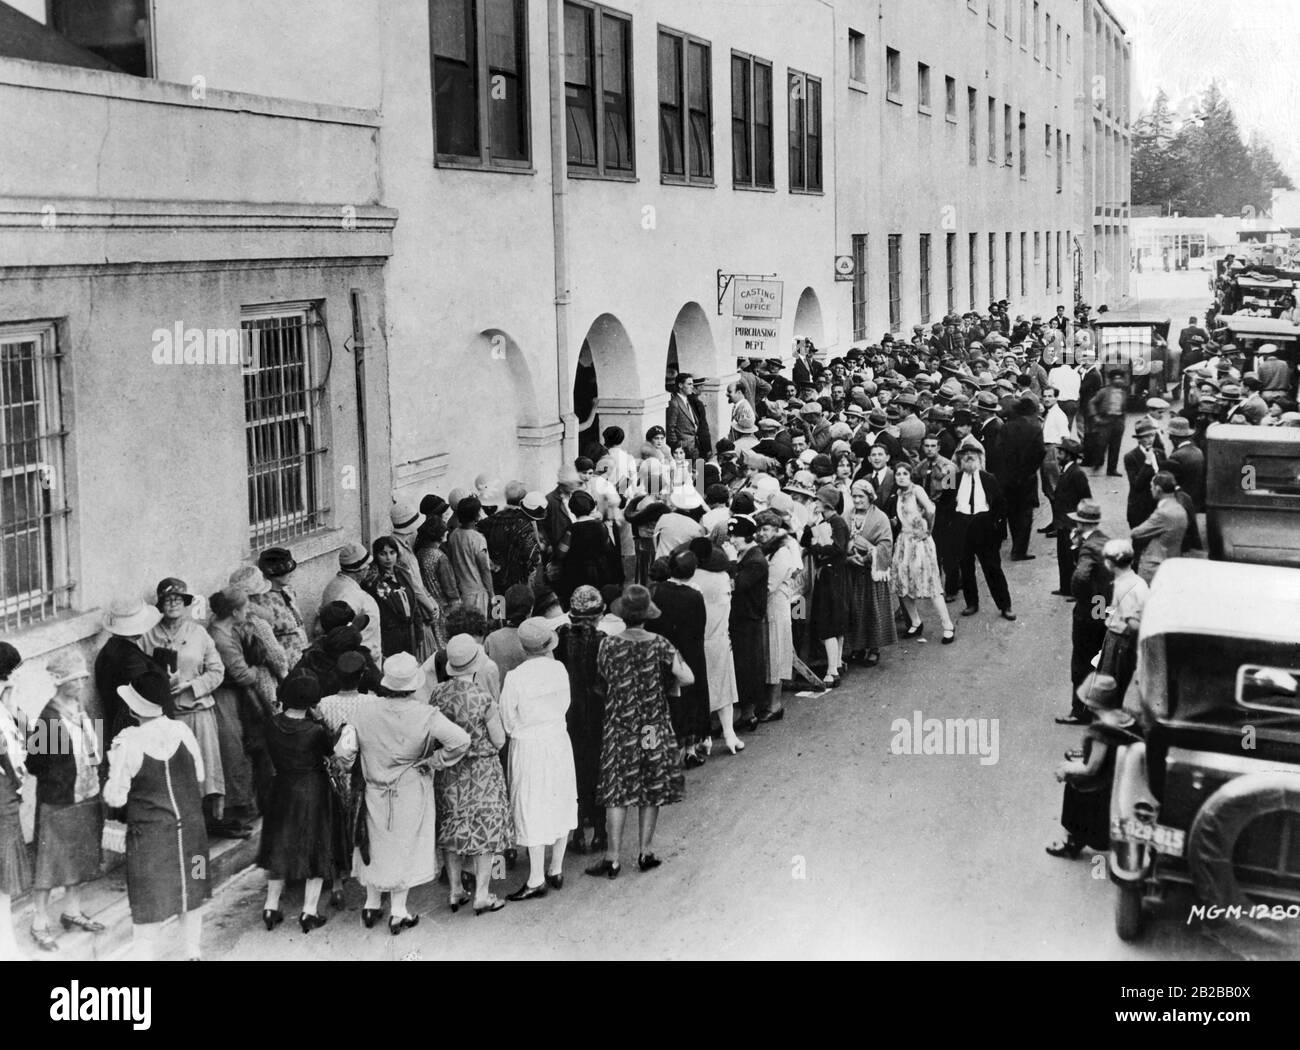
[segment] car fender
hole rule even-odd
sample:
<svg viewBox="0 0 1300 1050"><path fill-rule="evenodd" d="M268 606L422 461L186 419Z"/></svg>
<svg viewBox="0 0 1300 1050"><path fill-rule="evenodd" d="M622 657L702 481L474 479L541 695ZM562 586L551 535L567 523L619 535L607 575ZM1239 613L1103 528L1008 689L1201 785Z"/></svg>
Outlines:
<svg viewBox="0 0 1300 1050"><path fill-rule="evenodd" d="M1144 802L1150 805L1158 812L1159 806L1150 789L1147 770L1145 742L1135 742L1117 748L1110 804L1111 847L1108 859L1108 871L1112 881L1119 883L1131 883L1145 878L1153 861L1153 851L1146 845L1117 839L1115 831L1124 819L1134 816L1136 803Z"/></svg>
<svg viewBox="0 0 1300 1050"><path fill-rule="evenodd" d="M1205 904L1248 907L1250 903L1238 883L1233 864L1233 855L1238 838L1247 825L1259 817L1276 812L1300 813L1300 772L1269 771L1245 774L1228 782L1206 800L1193 822L1188 838L1187 858L1198 898Z"/></svg>

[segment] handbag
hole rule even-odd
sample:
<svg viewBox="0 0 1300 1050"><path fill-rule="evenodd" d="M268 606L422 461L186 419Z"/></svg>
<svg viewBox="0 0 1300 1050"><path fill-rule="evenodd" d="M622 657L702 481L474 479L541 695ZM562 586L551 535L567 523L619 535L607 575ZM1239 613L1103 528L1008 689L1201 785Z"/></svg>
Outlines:
<svg viewBox="0 0 1300 1050"><path fill-rule="evenodd" d="M125 823L118 821L106 820L103 825L101 840L102 851L120 854L126 854L126 837L127 827Z"/></svg>
<svg viewBox="0 0 1300 1050"><path fill-rule="evenodd" d="M351 812L350 816L353 844L365 865L370 865L370 841L368 831L368 815L366 803L366 785L358 761L353 771L352 780Z"/></svg>

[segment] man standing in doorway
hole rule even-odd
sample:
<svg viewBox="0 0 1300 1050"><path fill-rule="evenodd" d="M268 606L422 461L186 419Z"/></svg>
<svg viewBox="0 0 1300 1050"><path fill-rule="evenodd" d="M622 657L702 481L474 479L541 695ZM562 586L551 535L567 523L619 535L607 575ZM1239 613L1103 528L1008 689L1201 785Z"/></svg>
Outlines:
<svg viewBox="0 0 1300 1050"><path fill-rule="evenodd" d="M670 448L683 448L688 462L701 458L698 442L701 421L695 406L695 379L688 373L679 373L676 379L676 390L667 407L666 416L667 441Z"/></svg>

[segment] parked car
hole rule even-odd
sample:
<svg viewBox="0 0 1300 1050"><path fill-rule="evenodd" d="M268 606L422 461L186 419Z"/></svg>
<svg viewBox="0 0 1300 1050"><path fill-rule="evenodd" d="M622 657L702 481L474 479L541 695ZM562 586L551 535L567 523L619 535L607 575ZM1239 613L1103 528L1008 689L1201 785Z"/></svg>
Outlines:
<svg viewBox="0 0 1300 1050"><path fill-rule="evenodd" d="M1300 702L1294 687L1300 679L1300 570L1179 558L1166 561L1156 574L1139 633L1137 669L1124 706L1137 717L1146 739L1118 748L1111 798L1109 873L1117 888L1115 923L1118 936L1127 941L1140 936L1147 912L1160 905L1171 883L1190 884L1201 905L1247 911L1254 902L1300 904Z"/></svg>
<svg viewBox="0 0 1300 1050"><path fill-rule="evenodd" d="M1167 346L1171 323L1169 319L1099 319L1091 322L1092 336L1091 343L1104 373L1117 370L1125 373L1130 410L1141 408L1147 397L1164 392Z"/></svg>
<svg viewBox="0 0 1300 1050"><path fill-rule="evenodd" d="M1206 540L1210 559L1300 568L1300 428L1251 426L1243 424L1212 424L1206 432Z"/></svg>

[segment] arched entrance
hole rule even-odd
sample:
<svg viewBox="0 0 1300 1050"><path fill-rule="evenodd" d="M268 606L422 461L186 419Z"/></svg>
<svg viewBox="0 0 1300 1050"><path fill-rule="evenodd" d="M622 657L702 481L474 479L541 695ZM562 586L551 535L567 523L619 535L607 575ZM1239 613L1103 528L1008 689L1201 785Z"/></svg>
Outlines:
<svg viewBox="0 0 1300 1050"><path fill-rule="evenodd" d="M617 403L638 397L640 388L631 341L622 323L611 314L605 313L597 317L588 330L580 349L574 378L573 401L578 430L578 455L585 455L589 445L600 442L602 424L600 416L601 404Z"/></svg>
<svg viewBox="0 0 1300 1050"><path fill-rule="evenodd" d="M674 391L676 375L680 372L687 372L699 378L710 376L716 366L716 349L707 317L702 307L697 302L690 302L683 306L677 315L670 333L665 372L665 389L670 394Z"/></svg>
<svg viewBox="0 0 1300 1050"><path fill-rule="evenodd" d="M815 347L821 347L824 335L822 312L818 297L811 287L806 287L801 293L795 313L793 333L794 339L809 339Z"/></svg>

